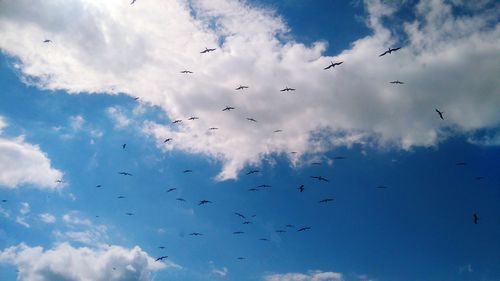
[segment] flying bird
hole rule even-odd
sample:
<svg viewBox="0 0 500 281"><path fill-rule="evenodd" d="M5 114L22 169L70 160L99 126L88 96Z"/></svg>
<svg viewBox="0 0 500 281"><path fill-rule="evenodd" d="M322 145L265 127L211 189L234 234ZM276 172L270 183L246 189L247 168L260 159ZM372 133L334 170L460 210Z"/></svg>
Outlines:
<svg viewBox="0 0 500 281"><path fill-rule="evenodd" d="M190 121L199 119L199 117L193 116L187 119L190 120Z"/></svg>
<svg viewBox="0 0 500 281"><path fill-rule="evenodd" d="M183 173L189 173L194 172L192 170L188 169L186 170L184 170Z"/></svg>
<svg viewBox="0 0 500 281"><path fill-rule="evenodd" d="M256 122L258 121L252 118L246 118L248 121Z"/></svg>
<svg viewBox="0 0 500 281"><path fill-rule="evenodd" d="M173 191L177 189L178 188L169 188L166 192L168 193Z"/></svg>
<svg viewBox="0 0 500 281"><path fill-rule="evenodd" d="M474 178L476 179L474 180L481 180L485 178L483 176L479 176Z"/></svg>
<svg viewBox="0 0 500 281"><path fill-rule="evenodd" d="M323 199L318 202L319 203L327 203L331 201L334 201L334 199L330 198L325 198L327 199Z"/></svg>
<svg viewBox="0 0 500 281"><path fill-rule="evenodd" d="M249 189L247 190L249 191L260 191L256 188L251 188Z"/></svg>
<svg viewBox="0 0 500 281"><path fill-rule="evenodd" d="M182 70L184 71L180 71L180 73L187 74L191 74L194 72L187 70Z"/></svg>
<svg viewBox="0 0 500 281"><path fill-rule="evenodd" d="M237 231L233 232L233 234L244 234L244 232L240 231Z"/></svg>
<svg viewBox="0 0 500 281"><path fill-rule="evenodd" d="M321 176L310 176L310 177L318 180L321 181L329 182L329 180L325 178L324 178Z"/></svg>
<svg viewBox="0 0 500 281"><path fill-rule="evenodd" d="M252 222L250 221L247 221L243 222L243 224L252 224Z"/></svg>
<svg viewBox="0 0 500 281"><path fill-rule="evenodd" d="M445 113L437 109L434 110L438 113L438 114L441 119L444 120L443 113Z"/></svg>
<svg viewBox="0 0 500 281"><path fill-rule="evenodd" d="M252 170L248 172L247 171L246 175L250 175L256 173L260 172L258 171L260 170Z"/></svg>
<svg viewBox="0 0 500 281"><path fill-rule="evenodd" d="M456 165L461 166L463 166L467 164L464 162L457 162Z"/></svg>
<svg viewBox="0 0 500 281"><path fill-rule="evenodd" d="M127 172L119 172L118 174L126 176L132 176L132 174Z"/></svg>
<svg viewBox="0 0 500 281"><path fill-rule="evenodd" d="M134 100L136 101L140 99L139 97L135 97Z"/></svg>
<svg viewBox="0 0 500 281"><path fill-rule="evenodd" d="M189 234L191 236L199 236L204 235L202 233L194 232Z"/></svg>
<svg viewBox="0 0 500 281"><path fill-rule="evenodd" d="M186 202L186 200L182 198L176 198L177 202L178 201Z"/></svg>
<svg viewBox="0 0 500 281"><path fill-rule="evenodd" d="M304 185L300 185L297 189L300 191L298 192L303 192L305 188L304 189Z"/></svg>
<svg viewBox="0 0 500 281"><path fill-rule="evenodd" d="M160 256L162 257L158 257L155 261L162 261L164 259L168 258L168 256Z"/></svg>
<svg viewBox="0 0 500 281"><path fill-rule="evenodd" d="M135 215L134 214L134 213L127 212L126 215L131 216Z"/></svg>
<svg viewBox="0 0 500 281"><path fill-rule="evenodd" d="M65 182L61 179L59 179L54 182L58 183L62 183Z"/></svg>
<svg viewBox="0 0 500 281"><path fill-rule="evenodd" d="M334 68L336 66L340 65L344 62L339 62L333 63L333 61L330 62L332 63L328 66L323 69L325 70L329 70L327 69Z"/></svg>
<svg viewBox="0 0 500 281"><path fill-rule="evenodd" d="M244 257L239 257L236 259L241 260L247 259Z"/></svg>
<svg viewBox="0 0 500 281"><path fill-rule="evenodd" d="M100 185L96 185L96 188L99 188L103 186L99 184Z"/></svg>
<svg viewBox="0 0 500 281"><path fill-rule="evenodd" d="M163 143L166 143L173 140L172 138L169 138L165 139Z"/></svg>
<svg viewBox="0 0 500 281"><path fill-rule="evenodd" d="M281 131L283 130L279 129L272 132L276 133L283 132Z"/></svg>
<svg viewBox="0 0 500 281"><path fill-rule="evenodd" d="M391 54L391 53L399 50L400 49L402 48L400 47L396 48L388 48L388 50L378 56L380 57L385 56L387 54Z"/></svg>
<svg viewBox="0 0 500 281"><path fill-rule="evenodd" d="M405 83L398 80L394 80L396 81L392 81L389 83L394 84L403 84Z"/></svg>
<svg viewBox="0 0 500 281"><path fill-rule="evenodd" d="M1 202L4 203L8 202L8 200L4 199L2 199Z"/></svg>
<svg viewBox="0 0 500 281"><path fill-rule="evenodd" d="M297 232L301 232L304 231L309 230L312 228L310 227L303 227L299 229L298 228Z"/></svg>
<svg viewBox="0 0 500 281"><path fill-rule="evenodd" d="M122 149L125 149L126 147L126 143L122 144Z"/></svg>
<svg viewBox="0 0 500 281"><path fill-rule="evenodd" d="M473 220L474 224L477 224L479 219L478 215L475 213L473 215Z"/></svg>
<svg viewBox="0 0 500 281"><path fill-rule="evenodd" d="M319 162L312 162L311 165L321 165L321 163Z"/></svg>
<svg viewBox="0 0 500 281"><path fill-rule="evenodd" d="M202 205L210 203L213 203L211 201L207 200L201 200L198 205Z"/></svg>
<svg viewBox="0 0 500 281"><path fill-rule="evenodd" d="M178 119L176 120L175 120L171 123L173 124L177 124L182 122L182 120Z"/></svg>
<svg viewBox="0 0 500 281"><path fill-rule="evenodd" d="M135 3L137 1L135 0L131 0L133 1L129 4L131 5Z"/></svg>
<svg viewBox="0 0 500 281"><path fill-rule="evenodd" d="M347 158L343 156L342 156L336 156L332 159L337 160L342 160Z"/></svg>
<svg viewBox="0 0 500 281"><path fill-rule="evenodd" d="M234 90L241 90L249 88L249 86L245 86L241 85Z"/></svg>
<svg viewBox="0 0 500 281"><path fill-rule="evenodd" d="M127 197L121 195L116 197L118 198L116 199L122 199Z"/></svg>
<svg viewBox="0 0 500 281"><path fill-rule="evenodd" d="M283 92L294 91L297 89L291 88L290 88L287 86L279 91Z"/></svg>
<svg viewBox="0 0 500 281"><path fill-rule="evenodd" d="M380 186L376 186L377 189L386 189L387 187L388 186L381 185Z"/></svg>
<svg viewBox="0 0 500 281"><path fill-rule="evenodd" d="M243 214L236 212L234 214L244 219L246 219L246 218Z"/></svg>
<svg viewBox="0 0 500 281"><path fill-rule="evenodd" d="M258 240L263 241L270 241L266 238L261 238Z"/></svg>
<svg viewBox="0 0 500 281"><path fill-rule="evenodd" d="M160 246L157 248L161 249L165 249L165 246Z"/></svg>
<svg viewBox="0 0 500 281"><path fill-rule="evenodd" d="M276 230L277 233L284 233L287 231L283 230Z"/></svg>
<svg viewBox="0 0 500 281"><path fill-rule="evenodd" d="M295 226L291 224L288 224L284 227L290 228L294 228Z"/></svg>
<svg viewBox="0 0 500 281"><path fill-rule="evenodd" d="M49 39L46 39L42 42L45 43L50 43L53 42Z"/></svg>
<svg viewBox="0 0 500 281"><path fill-rule="evenodd" d="M260 188L273 187L271 185L263 184L261 185L259 185L258 188Z"/></svg>
<svg viewBox="0 0 500 281"><path fill-rule="evenodd" d="M204 48L206 49L200 52L200 53L205 54L203 53L208 53L216 50L216 48Z"/></svg>
<svg viewBox="0 0 500 281"><path fill-rule="evenodd" d="M226 107L221 111L229 111L234 109L236 108L228 106Z"/></svg>
<svg viewBox="0 0 500 281"><path fill-rule="evenodd" d="M216 130L220 129L216 127L213 127L209 128L209 130Z"/></svg>

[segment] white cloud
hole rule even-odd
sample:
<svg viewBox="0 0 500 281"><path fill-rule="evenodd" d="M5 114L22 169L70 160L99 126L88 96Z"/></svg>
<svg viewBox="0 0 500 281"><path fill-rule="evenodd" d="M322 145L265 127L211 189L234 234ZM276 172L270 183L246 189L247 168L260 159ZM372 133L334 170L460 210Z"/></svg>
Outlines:
<svg viewBox="0 0 500 281"><path fill-rule="evenodd" d="M21 0L0 3L0 48L20 61L18 66L25 82L47 89L62 89L71 93L90 92L124 93L140 97L140 102L160 107L172 119L184 119L183 125L175 126L145 122L143 131L157 139L157 145L166 151L174 149L210 156L224 163L219 179L235 178L245 165L257 165L268 155L297 151L295 163L308 154L318 154L338 146L359 144L410 149L415 146L434 146L448 137L485 128L495 129L500 125L499 68L496 58L500 50L499 4L488 10L474 9L473 13L454 16L451 4L461 5L465 1L420 0L415 9L416 20L402 23L403 40L395 35L382 19L394 16L398 6L389 6L377 0L364 1L369 14L366 20L373 33L358 40L334 57L325 56L326 42L317 42L308 46L293 41L283 20L272 11L253 7L242 1L221 0L167 1L140 1L132 6L123 1L113 0L108 1L72 0L64 1ZM110 107L107 112L115 120L117 129L128 126L131 122L119 107ZM402 50L381 58L377 55L390 46L398 46L401 40L405 41ZM346 62L330 72L322 69L332 60ZM285 94L278 90L286 85L295 88L296 92ZM439 120L433 108L438 108L445 112L445 120ZM216 47L217 51L207 54L199 54L204 47ZM233 89L240 84L249 85L250 89L240 92ZM178 72L186 68L195 72L191 75L183 75ZM237 107L233 112L221 112L227 105ZM405 81L405 85L390 85L391 80ZM175 140L164 145L162 140L170 136ZM201 118L194 122L185 119L194 115ZM258 123L247 122L246 117L256 118ZM41 43L46 37L54 42L47 44ZM218 131L207 131L211 127L219 127ZM281 134L272 132L281 128Z"/></svg>
<svg viewBox="0 0 500 281"><path fill-rule="evenodd" d="M21 216L17 216L16 219L16 223L17 223L27 228L30 228L30 224L26 222L26 217Z"/></svg>
<svg viewBox="0 0 500 281"><path fill-rule="evenodd" d="M85 122L85 120L82 115L77 115L75 116L71 116L70 119L70 123L71 127L74 131L78 131L78 130L82 129L83 126Z"/></svg>
<svg viewBox="0 0 500 281"><path fill-rule="evenodd" d="M218 269L216 268L212 269L212 273L213 273L219 276L220 277L225 277L227 275L228 271L229 270L225 267L220 268L222 269Z"/></svg>
<svg viewBox="0 0 500 281"><path fill-rule="evenodd" d="M45 189L58 189L64 186L56 183L56 180L62 178L62 172L56 169L52 168L50 160L44 152L40 150L39 146L25 142L24 137L22 136L12 139L5 138L0 135L0 182L0 187L13 188L17 188L23 185L30 184L36 188ZM7 124L0 115L0 134Z"/></svg>
<svg viewBox="0 0 500 281"><path fill-rule="evenodd" d="M267 274L264 278L265 281L328 281L344 281L342 273L333 272L311 271L306 274L300 273L296 273L274 274Z"/></svg>
<svg viewBox="0 0 500 281"><path fill-rule="evenodd" d="M98 245L105 242L108 238L107 231L108 229L106 225L94 224L91 220L86 218L79 212L75 211L72 211L67 213L62 216L62 221L65 223L62 229L55 230L51 233L57 240L62 242L71 241L81 243L88 245Z"/></svg>
<svg viewBox="0 0 500 281"><path fill-rule="evenodd" d="M16 217L16 222L21 225L27 228L31 227L30 226L30 224L26 222L27 216L28 215L30 211L30 207L29 203L25 202L21 202L21 206L19 210L19 216Z"/></svg>
<svg viewBox="0 0 500 281"><path fill-rule="evenodd" d="M94 248L82 247L76 248L67 243L62 243L54 248L45 250L41 247L30 247L24 244L21 244L4 249L0 254L0 263L6 263L15 265L18 269L18 280L23 281L61 281L65 280L84 281L88 280L99 281L124 280L134 280L143 281L152 280L151 275L152 272L168 268L179 268L179 266L170 262L155 262L153 258L137 246L131 249L124 248L119 246L102 246Z"/></svg>
<svg viewBox="0 0 500 281"><path fill-rule="evenodd" d="M19 209L20 214L25 215L29 213L30 211L30 207L29 203L25 202L22 202L21 205L20 211Z"/></svg>
<svg viewBox="0 0 500 281"><path fill-rule="evenodd" d="M43 214L39 214L39 219L43 222L48 224L52 224L56 222L56 217L53 215L49 213L41 213Z"/></svg>

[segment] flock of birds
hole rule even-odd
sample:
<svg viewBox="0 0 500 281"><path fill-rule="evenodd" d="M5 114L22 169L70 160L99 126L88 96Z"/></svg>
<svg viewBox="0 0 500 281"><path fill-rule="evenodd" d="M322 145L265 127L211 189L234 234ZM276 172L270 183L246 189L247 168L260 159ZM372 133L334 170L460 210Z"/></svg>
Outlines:
<svg viewBox="0 0 500 281"><path fill-rule="evenodd" d="M277 233L284 233L293 229L297 232L304 232L312 229L312 226L306 226L296 227L292 224L287 224L284 229L278 229L274 231ZM252 224L251 218L255 218L255 215L248 217L239 212L234 212L235 215L243 219L242 224ZM326 70L333 69L343 64L343 61L336 62L330 61L330 64L323 69ZM396 48L389 48L378 56L382 57L397 51L401 49L401 46ZM328 179L320 175L314 175L309 177L320 182L329 182ZM263 184L253 188L248 189L248 191L258 191L272 186L265 184ZM333 198L324 198L317 202L324 205L335 200ZM202 54L207 54L216 51L216 48L206 48L199 53ZM211 200L203 199L198 202L198 206L214 203ZM289 92L294 91L297 89L286 86L279 91L283 92ZM240 91L250 88L248 85L240 85L234 89ZM437 113L440 119L444 120L444 112L436 108L435 110ZM472 220L474 224L478 223L479 219L478 215L474 212ZM165 254L156 258L156 262L160 262L168 258ZM121 171L117 174L125 176L133 176L132 173L125 171ZM189 236L201 236L204 234L200 232L190 232ZM261 172L258 170L251 170L246 173L247 176ZM224 111L230 111L235 109L235 107L227 106L221 110ZM305 191L305 187L303 184L296 188L301 193ZM183 70L179 73L186 74L194 74L194 72L190 70ZM389 82L392 84L404 84L404 82L397 80ZM241 235L246 233L238 230L233 232L234 235ZM169 137L164 140L164 144L173 141L173 138ZM176 191L178 188L170 188L165 192L170 193ZM188 202L183 198L177 196L176 200L182 202ZM338 161L346 158L342 156L337 156L333 158ZM172 121L172 124L178 124L183 121L179 119ZM191 121L199 119L200 118L193 116L187 119ZM248 121L257 122L257 120L253 118L246 118ZM375 188L384 189L388 186L380 185ZM42 42L45 43L52 43L52 40L47 39ZM259 238L260 241L269 241L269 238ZM123 199L126 197L120 194L116 199ZM133 216L135 213L129 212L124 213L129 216ZM187 169L181 172L190 173L194 171ZM455 165L465 165L465 162L460 162ZM125 150L127 145L123 144L121 149ZM61 183L65 182L61 179L56 181L57 183ZM247 259L241 256L236 259L241 260ZM208 130L217 130L217 127L212 127ZM319 166L322 163L311 163ZM160 249L165 249L165 246L159 246ZM130 4L134 4L137 0L133 0ZM274 133L281 132L281 130L275 130ZM8 201L4 199L0 201L4 203ZM99 188L103 185L95 185ZM135 100L139 99L137 96Z"/></svg>

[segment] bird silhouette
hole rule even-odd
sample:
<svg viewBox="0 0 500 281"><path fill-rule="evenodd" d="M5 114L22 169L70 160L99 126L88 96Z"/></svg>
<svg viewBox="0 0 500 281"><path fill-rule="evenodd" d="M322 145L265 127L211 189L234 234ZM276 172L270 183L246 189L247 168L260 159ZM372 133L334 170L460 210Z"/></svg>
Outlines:
<svg viewBox="0 0 500 281"><path fill-rule="evenodd" d="M256 122L258 121L252 118L246 118L248 121Z"/></svg>
<svg viewBox="0 0 500 281"><path fill-rule="evenodd" d="M177 189L178 188L169 188L166 192L168 193L173 191Z"/></svg>
<svg viewBox="0 0 500 281"><path fill-rule="evenodd" d="M258 240L263 241L269 241L269 239L265 238L261 238Z"/></svg>
<svg viewBox="0 0 500 281"><path fill-rule="evenodd" d="M235 109L234 107L228 106L223 109L221 110L224 111L229 111Z"/></svg>
<svg viewBox="0 0 500 281"><path fill-rule="evenodd" d="M304 185L300 185L297 189L300 191L298 192L303 192L305 190Z"/></svg>
<svg viewBox="0 0 500 281"><path fill-rule="evenodd" d="M241 90L249 88L250 87L246 86L241 85L234 90Z"/></svg>
<svg viewBox="0 0 500 281"><path fill-rule="evenodd" d="M259 189L255 188L252 188L248 189L248 191L259 191Z"/></svg>
<svg viewBox="0 0 500 281"><path fill-rule="evenodd" d="M293 91L297 90L294 88L290 88L287 86L279 91L284 92Z"/></svg>
<svg viewBox="0 0 500 281"><path fill-rule="evenodd" d="M187 74L193 74L193 72L188 70L182 70L184 71L180 71L180 73Z"/></svg>
<svg viewBox="0 0 500 281"><path fill-rule="evenodd" d="M456 165L458 166L462 166L466 165L466 162L457 162Z"/></svg>
<svg viewBox="0 0 500 281"><path fill-rule="evenodd" d="M394 80L396 81L392 81L389 83L394 84L403 84L405 83L398 80Z"/></svg>
<svg viewBox="0 0 500 281"><path fill-rule="evenodd" d="M182 198L176 198L177 202L178 201L186 202L186 200Z"/></svg>
<svg viewBox="0 0 500 281"><path fill-rule="evenodd" d="M237 231L233 232L233 234L244 234L244 232L240 231Z"/></svg>
<svg viewBox="0 0 500 281"><path fill-rule="evenodd" d="M135 213L127 212L126 215L131 216L135 215L133 214Z"/></svg>
<svg viewBox="0 0 500 281"><path fill-rule="evenodd" d="M437 109L434 110L438 113L438 114L441 119L444 120L443 113L445 113Z"/></svg>
<svg viewBox="0 0 500 281"><path fill-rule="evenodd" d="M204 48L206 49L200 52L201 53L203 54L211 52L216 50L216 48Z"/></svg>
<svg viewBox="0 0 500 281"><path fill-rule="evenodd" d="M259 185L258 188L262 188L273 187L271 185L263 184L261 185Z"/></svg>
<svg viewBox="0 0 500 281"><path fill-rule="evenodd" d="M344 62L339 62L333 63L333 61L330 62L332 63L328 66L323 69L325 70L329 70L327 69L334 68L336 66L340 65Z"/></svg>
<svg viewBox="0 0 500 281"><path fill-rule="evenodd" d="M385 56L387 54L391 54L391 53L399 50L400 49L402 48L400 47L396 48L388 48L388 50L378 56L380 57Z"/></svg>
<svg viewBox="0 0 500 281"><path fill-rule="evenodd" d="M258 171L260 170L252 170L248 172L247 171L246 175L250 175L256 173L260 172Z"/></svg>
<svg viewBox="0 0 500 281"><path fill-rule="evenodd" d="M199 204L197 205L205 205L203 204L213 203L211 201L207 200L203 200L199 201Z"/></svg>
<svg viewBox="0 0 500 281"><path fill-rule="evenodd" d="M250 221L246 221L241 224L252 224L252 222Z"/></svg>
<svg viewBox="0 0 500 281"><path fill-rule="evenodd" d="M239 257L236 259L241 260L245 260L247 258L243 257Z"/></svg>
<svg viewBox="0 0 500 281"><path fill-rule="evenodd" d="M187 169L182 172L184 173L189 173L194 172L192 170L188 169Z"/></svg>
<svg viewBox="0 0 500 281"><path fill-rule="evenodd" d="M155 261L162 261L164 259L168 258L168 256L162 256L158 257Z"/></svg>
<svg viewBox="0 0 500 281"><path fill-rule="evenodd" d="M323 199L319 201L317 202L319 203L327 203L331 201L334 201L334 199L330 198L325 198L327 199Z"/></svg>
<svg viewBox="0 0 500 281"><path fill-rule="evenodd" d="M61 179L59 179L54 182L58 183L62 183L65 182Z"/></svg>
<svg viewBox="0 0 500 281"><path fill-rule="evenodd" d="M45 43L50 43L53 42L49 39L46 39L42 42Z"/></svg>
<svg viewBox="0 0 500 281"><path fill-rule="evenodd" d="M118 174L126 176L132 176L132 174L127 172L119 172Z"/></svg>
<svg viewBox="0 0 500 281"><path fill-rule="evenodd" d="M178 119L176 120L175 120L171 123L173 124L177 124L182 122L182 120Z"/></svg>
<svg viewBox="0 0 500 281"><path fill-rule="evenodd" d="M173 140L172 138L166 138L163 143L166 143Z"/></svg>
<svg viewBox="0 0 500 281"><path fill-rule="evenodd" d="M286 233L286 231L284 230L277 230L274 232L281 233Z"/></svg>
<svg viewBox="0 0 500 281"><path fill-rule="evenodd" d="M243 214L236 212L234 214L244 219L246 219L246 218Z"/></svg>
<svg viewBox="0 0 500 281"><path fill-rule="evenodd" d="M199 117L193 116L187 119L190 120L190 121L199 119Z"/></svg>
<svg viewBox="0 0 500 281"><path fill-rule="evenodd" d="M272 132L276 133L283 132L281 131L283 130L279 129Z"/></svg>
<svg viewBox="0 0 500 281"><path fill-rule="evenodd" d="M157 248L161 249L165 249L165 246L160 246Z"/></svg>
<svg viewBox="0 0 500 281"><path fill-rule="evenodd" d="M127 144L125 143L123 144L122 145L122 149L125 149Z"/></svg>
<svg viewBox="0 0 500 281"><path fill-rule="evenodd" d="M478 215L475 213L473 215L473 220L474 224L477 224L479 219Z"/></svg>
<svg viewBox="0 0 500 281"><path fill-rule="evenodd" d="M121 195L116 197L118 198L116 199L122 199L127 198L125 196Z"/></svg>
<svg viewBox="0 0 500 281"><path fill-rule="evenodd" d="M130 5L134 4L137 0L132 0L132 3L131 1Z"/></svg>
<svg viewBox="0 0 500 281"><path fill-rule="evenodd" d="M310 176L310 177L318 180L321 181L329 182L329 180L321 176Z"/></svg>
<svg viewBox="0 0 500 281"><path fill-rule="evenodd" d="M386 189L387 187L388 186L381 185L380 186L376 186L377 189Z"/></svg>
<svg viewBox="0 0 500 281"><path fill-rule="evenodd" d="M96 188L99 188L103 186L99 184L100 185L96 185Z"/></svg>
<svg viewBox="0 0 500 281"><path fill-rule="evenodd" d="M220 129L216 127L213 127L209 128L209 130L216 130Z"/></svg>
<svg viewBox="0 0 500 281"><path fill-rule="evenodd" d="M303 227L299 229L298 228L297 232L301 232L304 231L309 230L312 228L310 227Z"/></svg>
<svg viewBox="0 0 500 281"><path fill-rule="evenodd" d="M204 234L198 232L194 232L189 234L191 236L200 236Z"/></svg>
<svg viewBox="0 0 500 281"><path fill-rule="evenodd" d="M291 224L288 224L284 227L289 228L294 228L295 226Z"/></svg>

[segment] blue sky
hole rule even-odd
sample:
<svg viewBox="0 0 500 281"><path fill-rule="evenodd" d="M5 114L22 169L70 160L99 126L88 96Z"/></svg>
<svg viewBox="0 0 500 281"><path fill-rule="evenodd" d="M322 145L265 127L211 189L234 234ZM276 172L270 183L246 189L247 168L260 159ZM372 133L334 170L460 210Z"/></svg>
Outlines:
<svg viewBox="0 0 500 281"><path fill-rule="evenodd" d="M500 33L498 5L495 1L363 1L188 1L106 1L70 1L0 2L0 86L3 92L0 107L0 245L0 274L2 280L245 280L281 281L372 280L383 281L416 280L500 280L500 177L497 169L500 153L500 98L498 85ZM398 51L379 57L389 47L403 47ZM345 63L324 71L332 61ZM297 89L291 93L279 92L286 86ZM199 54L205 47L216 48L214 52ZM316 180L310 176L323 176L328 182ZM236 107L230 112L221 111L225 106ZM443 121L435 109L445 112ZM213 202L199 206L201 199ZM396 79L405 84L389 84ZM250 88L234 90L242 84ZM154 259L167 255L161 263ZM332 202L318 203L330 197ZM298 232L304 226L312 229Z"/></svg>

